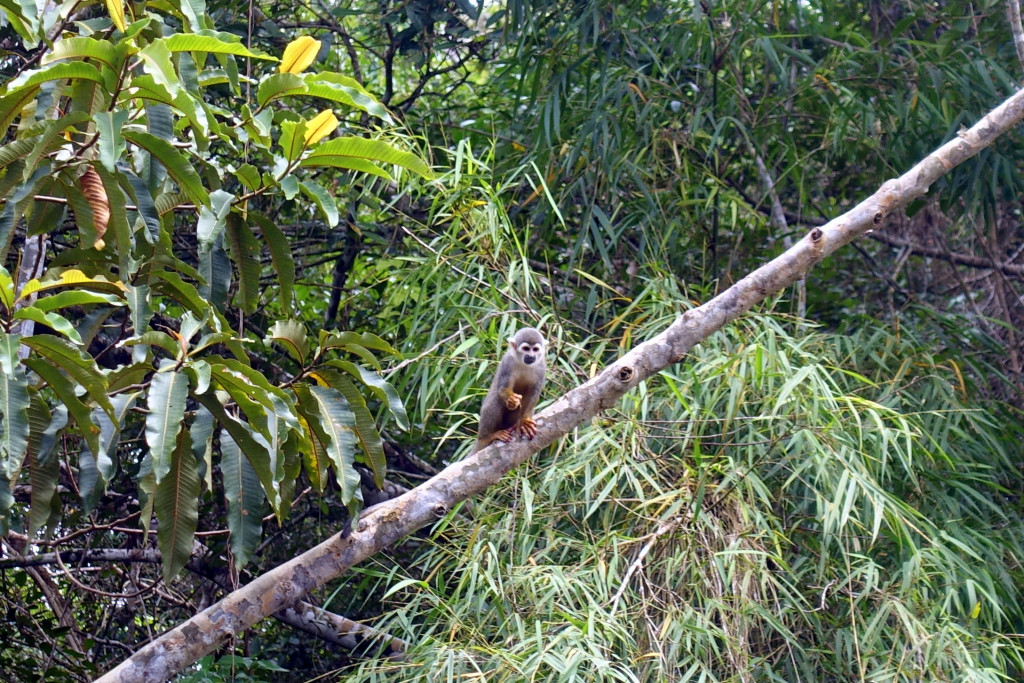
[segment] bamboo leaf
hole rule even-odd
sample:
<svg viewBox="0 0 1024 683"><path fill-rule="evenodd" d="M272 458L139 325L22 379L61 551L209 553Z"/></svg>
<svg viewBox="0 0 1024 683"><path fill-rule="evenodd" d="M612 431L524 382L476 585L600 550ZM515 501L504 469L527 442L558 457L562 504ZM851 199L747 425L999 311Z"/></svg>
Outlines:
<svg viewBox="0 0 1024 683"><path fill-rule="evenodd" d="M191 558L195 533L198 526L198 502L200 486L196 462L193 455L188 430L180 430L169 457L167 474L157 483L154 499L154 507L159 526L157 532L158 545L162 553L164 582L170 582Z"/></svg>
<svg viewBox="0 0 1024 683"><path fill-rule="evenodd" d="M228 505L228 526L230 533L230 547L237 567L244 567L251 555L258 546L262 536L262 521L265 497L258 477L252 467L228 432L222 429L220 434L221 456L220 464L225 494Z"/></svg>

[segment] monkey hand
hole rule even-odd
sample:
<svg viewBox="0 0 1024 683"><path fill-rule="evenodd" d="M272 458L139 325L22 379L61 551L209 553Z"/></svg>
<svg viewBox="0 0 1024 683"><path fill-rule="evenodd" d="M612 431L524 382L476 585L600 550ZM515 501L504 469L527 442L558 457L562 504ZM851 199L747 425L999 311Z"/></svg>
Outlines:
<svg viewBox="0 0 1024 683"><path fill-rule="evenodd" d="M509 390L505 397L505 405L508 410L515 410L520 407L522 399L522 395L513 392Z"/></svg>
<svg viewBox="0 0 1024 683"><path fill-rule="evenodd" d="M494 433L494 439L507 443L511 442L513 435L513 430L500 430Z"/></svg>
<svg viewBox="0 0 1024 683"><path fill-rule="evenodd" d="M527 439L533 439L537 432L537 424L532 418L523 418L515 429L520 433L527 437Z"/></svg>

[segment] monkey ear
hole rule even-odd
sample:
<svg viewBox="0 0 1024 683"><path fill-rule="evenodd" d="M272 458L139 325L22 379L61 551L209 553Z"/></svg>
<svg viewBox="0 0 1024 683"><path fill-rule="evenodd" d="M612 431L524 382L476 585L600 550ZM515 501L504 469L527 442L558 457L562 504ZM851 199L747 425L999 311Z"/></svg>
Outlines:
<svg viewBox="0 0 1024 683"><path fill-rule="evenodd" d="M513 350L517 348L514 337L510 337L507 339L510 349L514 349Z"/></svg>

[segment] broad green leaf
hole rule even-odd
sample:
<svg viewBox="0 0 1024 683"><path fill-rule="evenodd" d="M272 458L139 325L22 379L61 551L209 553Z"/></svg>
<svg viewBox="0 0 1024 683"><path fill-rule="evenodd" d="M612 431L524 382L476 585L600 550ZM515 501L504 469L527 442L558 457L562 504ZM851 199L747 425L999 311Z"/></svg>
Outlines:
<svg viewBox="0 0 1024 683"><path fill-rule="evenodd" d="M102 63L113 71L120 71L126 55L125 48L108 41L84 36L74 36L64 38L55 43L52 50L44 54L40 61L40 65L45 65L65 59L73 60L92 59Z"/></svg>
<svg viewBox="0 0 1024 683"><path fill-rule="evenodd" d="M204 282L200 286L199 292L208 303L213 305L215 310L222 312L226 309L228 291L231 283L231 263L224 246L224 235L220 232L208 249L199 249L199 269Z"/></svg>
<svg viewBox="0 0 1024 683"><path fill-rule="evenodd" d="M271 61L278 61L276 57L262 52L249 50L240 42L238 37L228 33L212 31L204 29L192 34L186 33L176 33L166 38L162 39L171 52L202 52L218 54L226 54Z"/></svg>
<svg viewBox="0 0 1024 683"><path fill-rule="evenodd" d="M203 20L206 14L206 5L205 0L174 0L173 4L180 8L182 14L187 21L189 28L193 31L200 31L203 27Z"/></svg>
<svg viewBox="0 0 1024 683"><path fill-rule="evenodd" d="M28 410L30 402L27 379L18 357L20 336L0 333L0 418L2 418L2 433L0 433L0 469L8 481L15 481L28 447L28 440L30 429Z"/></svg>
<svg viewBox="0 0 1024 683"><path fill-rule="evenodd" d="M307 418L304 410L299 405L299 422L305 432L305 439L301 442L300 451L307 476L315 490L322 493L326 487L327 481L326 475L329 462L329 458L326 448L327 440L326 436L322 436L322 430L314 429L312 425L313 417ZM312 399L308 400L312 405Z"/></svg>
<svg viewBox="0 0 1024 683"><path fill-rule="evenodd" d="M386 123L392 123L392 118L386 108L377 100L355 79L341 74L330 72L318 72L304 75L304 80L306 87L303 91L291 93L297 95L315 97L337 102L358 108L380 118Z"/></svg>
<svg viewBox="0 0 1024 683"><path fill-rule="evenodd" d="M283 347L287 352L299 365L304 367L310 355L310 350L305 326L300 321L294 320L285 320L275 322L264 341L268 344L272 342L276 343Z"/></svg>
<svg viewBox="0 0 1024 683"><path fill-rule="evenodd" d="M35 168L41 158L60 148L65 144L64 133L69 129L73 130L78 126L90 121L90 116L85 112L76 111L68 114L56 120L47 122L40 136L36 138L32 150L25 158L27 168Z"/></svg>
<svg viewBox="0 0 1024 683"><path fill-rule="evenodd" d="M188 430L180 430L170 455L166 474L157 484L154 499L154 508L159 525L157 532L158 545L162 553L164 582L169 582L179 573L191 557L195 534L198 524L198 500L201 491L196 462L192 452Z"/></svg>
<svg viewBox="0 0 1024 683"><path fill-rule="evenodd" d="M265 496L258 477L250 464L228 432L222 429L220 437L221 453L220 465L228 511L228 526L230 533L230 547L237 567L244 567L262 539L262 521Z"/></svg>
<svg viewBox="0 0 1024 683"><path fill-rule="evenodd" d="M333 369L319 368L310 374L319 381L324 381L331 387L338 390L345 399L349 410L355 416L355 432L366 458L367 463L373 472L376 485L382 488L387 469L387 464L382 442L374 420L366 405L363 395L349 379Z"/></svg>
<svg viewBox="0 0 1024 683"><path fill-rule="evenodd" d="M31 320L42 325L51 327L55 331L66 336L76 344L81 345L83 341L73 324L61 315L54 312L45 312L34 306L28 306L18 309L12 318L20 320Z"/></svg>
<svg viewBox="0 0 1024 683"><path fill-rule="evenodd" d="M127 179L130 189L130 194L134 200L138 214L144 221L146 228L144 235L149 244L156 244L159 240L161 227L160 216L156 209L153 197L145 183L136 175L126 168L119 168L120 173Z"/></svg>
<svg viewBox="0 0 1024 683"><path fill-rule="evenodd" d="M98 450L92 451L92 445L87 443L80 454L80 464L84 470L86 458L91 469L89 486L80 491L86 509L92 509L106 490L107 486L117 471L117 449L126 415L132 408L142 392L136 391L129 394L123 394L111 397L111 402L114 407L114 419L98 408L92 410L91 422L99 427ZM86 479L84 471L81 479Z"/></svg>
<svg viewBox="0 0 1024 683"><path fill-rule="evenodd" d="M0 98L0 130L7 130L10 126L22 113L30 102L34 101L39 91L39 86L22 89L12 94Z"/></svg>
<svg viewBox="0 0 1024 683"><path fill-rule="evenodd" d="M326 451L334 466L343 501L346 505L362 496L359 486L360 477L354 467L356 419L342 394L337 389L313 385L308 387L309 404L306 404L311 427L325 438Z"/></svg>
<svg viewBox="0 0 1024 683"><path fill-rule="evenodd" d="M14 286L13 279L9 271L0 263L0 304L8 311L13 309L15 295L14 294Z"/></svg>
<svg viewBox="0 0 1024 683"><path fill-rule="evenodd" d="M367 163L376 162L397 166L415 173L429 180L435 176L419 156L400 150L380 140L347 136L333 139L318 145L301 163L302 167L327 166L366 170L352 165L358 162Z"/></svg>
<svg viewBox="0 0 1024 683"><path fill-rule="evenodd" d="M376 373L360 365L344 360L332 360L327 362L327 365L344 370L361 381L383 402L387 405L389 410L396 420L401 429L408 430L410 425L404 404L393 386Z"/></svg>
<svg viewBox="0 0 1024 683"><path fill-rule="evenodd" d="M247 163L242 165L233 173L238 179L248 190L252 191L258 189L262 184L261 177L256 167Z"/></svg>
<svg viewBox="0 0 1024 683"><path fill-rule="evenodd" d="M212 413L203 406L199 406L196 411L190 429L190 435L193 453L198 465L200 477L207 491L213 491L213 481L212 476L213 472L212 457L213 449L214 417Z"/></svg>
<svg viewBox="0 0 1024 683"><path fill-rule="evenodd" d="M226 235L228 252L235 264L238 281L237 298L241 300L241 309L247 314L252 314L258 306L261 294L260 281L261 266L260 259L261 246L254 236L252 231L239 215L233 214L228 217Z"/></svg>
<svg viewBox="0 0 1024 683"><path fill-rule="evenodd" d="M97 112L93 117L95 121L99 135L98 148L100 160L106 170L112 173L116 171L116 164L125 151L125 143L120 131L128 118L128 112L124 110Z"/></svg>
<svg viewBox="0 0 1024 683"><path fill-rule="evenodd" d="M5 19L24 41L26 45L38 44L43 37L40 33L40 18L37 4L32 0L0 0L0 6L5 12Z"/></svg>
<svg viewBox="0 0 1024 683"><path fill-rule="evenodd" d="M330 227L335 227L339 221L339 212L335 201L332 195L324 188L314 181L301 181L300 186L304 194L314 201L323 213Z"/></svg>
<svg viewBox="0 0 1024 683"><path fill-rule="evenodd" d="M348 347L362 347L397 356L402 355L387 342L378 336L371 333L359 333L348 331L341 332L320 330L319 343L322 348L327 349L354 350Z"/></svg>
<svg viewBox="0 0 1024 683"><path fill-rule="evenodd" d="M245 456L256 473L273 510L280 517L285 512L274 475L275 467L271 458L277 454L270 454L268 442L260 435L252 431L249 425L228 414L224 407L212 391L194 396L196 400L209 410L224 429L228 431Z"/></svg>
<svg viewBox="0 0 1024 683"><path fill-rule="evenodd" d="M145 72L151 76L155 84L163 89L173 98L180 93L181 86L171 58L171 53L166 40L157 39L139 51L138 56L142 59Z"/></svg>
<svg viewBox="0 0 1024 683"><path fill-rule="evenodd" d="M278 225L262 214L250 212L248 218L258 226L269 249L274 268L277 273L280 286L280 299L279 304L285 312L291 310L296 272L292 249L290 241Z"/></svg>
<svg viewBox="0 0 1024 683"><path fill-rule="evenodd" d="M257 90L257 104L261 109L274 99L288 95L300 93L305 90L306 86L302 77L289 73L278 73L267 77L261 82Z"/></svg>
<svg viewBox="0 0 1024 683"><path fill-rule="evenodd" d="M172 466L172 454L178 442L178 435L184 420L185 404L188 394L189 381L185 374L176 370L156 372L152 378L148 395L148 414L146 418L145 436L153 461L153 471L158 487Z"/></svg>
<svg viewBox="0 0 1024 683"><path fill-rule="evenodd" d="M32 485L29 518L28 535L29 539L34 539L39 530L45 526L52 528L59 519L61 506L59 497L55 495L59 477L60 459L52 456L58 433L67 425L67 410L59 405L51 415L48 405L36 394L29 409L30 423L32 427L29 452L29 480Z"/></svg>
<svg viewBox="0 0 1024 683"><path fill-rule="evenodd" d="M80 79L88 80L106 86L106 82L100 71L90 63L77 62L61 62L38 69L24 72L7 83L4 94L10 94L22 89L32 87L50 81L67 79L71 80Z"/></svg>
<svg viewBox="0 0 1024 683"><path fill-rule="evenodd" d="M225 220L230 210L235 195L219 189L210 194L210 207L202 206L197 223L197 237L201 249L209 250L221 234L225 226Z"/></svg>
<svg viewBox="0 0 1024 683"><path fill-rule="evenodd" d="M149 133L134 130L130 131L125 130L122 135L129 141L146 150L155 159L159 161L190 200L198 206L206 206L209 202L209 195L202 181L185 156L176 150L171 144L160 138Z"/></svg>
<svg viewBox="0 0 1024 683"><path fill-rule="evenodd" d="M106 391L106 379L93 358L77 347L59 337L51 335L34 335L22 339L21 342L30 348L50 365L60 368L87 391L90 399L102 407L109 415L114 416L114 411Z"/></svg>
<svg viewBox="0 0 1024 683"><path fill-rule="evenodd" d="M80 433L91 453L99 452L100 446L100 428L92 421L92 409L77 396L75 383L71 381L56 367L45 360L37 358L29 358L24 361L25 365L38 375L54 393L67 410L70 415L77 425ZM92 491L79 491L84 500L92 495Z"/></svg>
<svg viewBox="0 0 1024 683"><path fill-rule="evenodd" d="M86 275L82 270L75 268L70 268L60 272L55 278L42 281L35 278L31 279L24 285L19 293L18 299L22 300L36 293L62 287L74 287L88 290L109 292L117 294L124 294L127 290L126 286L118 280L112 281L102 276L91 277Z"/></svg>
<svg viewBox="0 0 1024 683"><path fill-rule="evenodd" d="M296 160L306 148L305 137L305 123L302 121L283 121L281 124L281 134L279 140L279 144L286 160L291 161Z"/></svg>
<svg viewBox="0 0 1024 683"><path fill-rule="evenodd" d="M69 290L38 299L32 306L43 311L52 311L71 306L105 303L114 306L123 306L125 302L119 297L109 294L105 294L83 290Z"/></svg>
<svg viewBox="0 0 1024 683"><path fill-rule="evenodd" d="M279 72L296 74L300 73L310 66L315 59L320 50L322 42L307 35L303 35L293 40L286 46L279 65Z"/></svg>

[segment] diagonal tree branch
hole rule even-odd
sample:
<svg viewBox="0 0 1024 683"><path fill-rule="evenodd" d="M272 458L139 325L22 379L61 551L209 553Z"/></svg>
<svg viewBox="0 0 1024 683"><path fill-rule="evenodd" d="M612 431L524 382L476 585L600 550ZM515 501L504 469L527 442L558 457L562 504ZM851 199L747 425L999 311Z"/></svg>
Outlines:
<svg viewBox="0 0 1024 683"><path fill-rule="evenodd" d="M885 182L878 191L843 215L810 232L780 256L756 270L707 303L686 312L655 338L640 344L589 381L567 393L538 416L538 432L533 441L490 446L450 466L415 489L370 511L347 538L337 535L262 576L147 645L98 680L105 683L164 680L260 620L294 603L308 592L341 575L352 566L447 513L457 503L488 488L514 467L615 403L634 386L683 359L692 347L766 298L801 278L820 260L882 223L886 216L925 194L932 183L988 146L1024 117L1024 89L1014 94L972 127L936 150L902 176Z"/></svg>

